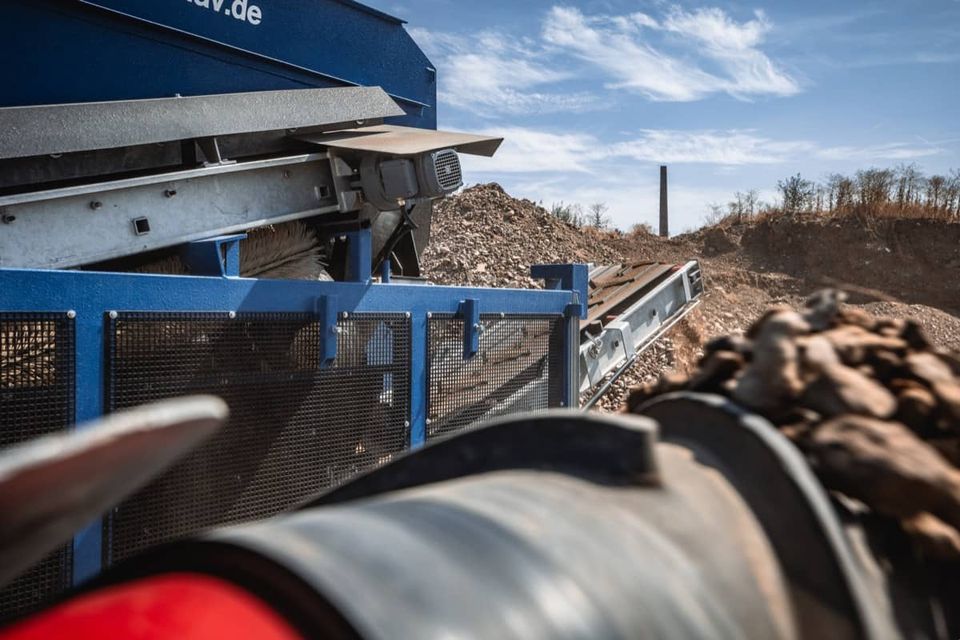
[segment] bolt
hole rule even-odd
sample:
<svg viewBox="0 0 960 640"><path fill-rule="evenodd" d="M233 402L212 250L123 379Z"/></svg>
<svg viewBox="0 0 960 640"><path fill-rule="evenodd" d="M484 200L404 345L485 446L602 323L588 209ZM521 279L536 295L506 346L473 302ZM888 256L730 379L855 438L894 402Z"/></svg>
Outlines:
<svg viewBox="0 0 960 640"><path fill-rule="evenodd" d="M76 315L76 311L72 310L69 310L66 315L68 319L75 319L77 314Z"/></svg>
<svg viewBox="0 0 960 640"><path fill-rule="evenodd" d="M228 313L228 317L231 319L235 319L237 317L237 313L234 311L229 311Z"/></svg>
<svg viewBox="0 0 960 640"><path fill-rule="evenodd" d="M566 403L563 401L562 400L559 404L559 405L561 408L566 407Z"/></svg>
<svg viewBox="0 0 960 640"><path fill-rule="evenodd" d="M343 333L343 331L342 327L336 326L332 326L330 329L332 334L339 335Z"/></svg>
<svg viewBox="0 0 960 640"><path fill-rule="evenodd" d="M91 201L89 204L90 209L95 211L100 209L103 205L102 202L98 201Z"/></svg>
<svg viewBox="0 0 960 640"><path fill-rule="evenodd" d="M110 311L108 314L109 318L112 319L117 319L118 315L119 314L115 311Z"/></svg>
<svg viewBox="0 0 960 640"><path fill-rule="evenodd" d="M410 422L408 421L404 421L404 426L405 428L409 428L410 426Z"/></svg>
<svg viewBox="0 0 960 640"><path fill-rule="evenodd" d="M427 426L432 424L432 420L429 418L427 418L425 422Z"/></svg>
<svg viewBox="0 0 960 640"><path fill-rule="evenodd" d="M404 314L406 319L410 319L412 316L411 312L407 312Z"/></svg>
<svg viewBox="0 0 960 640"><path fill-rule="evenodd" d="M342 312L341 314L341 318L344 319L348 319L349 317L349 313L347 312Z"/></svg>
<svg viewBox="0 0 960 640"><path fill-rule="evenodd" d="M501 320L506 318L506 314L502 312L499 315L499 316Z"/></svg>
<svg viewBox="0 0 960 640"><path fill-rule="evenodd" d="M426 315L427 318L430 319L434 316L433 315L431 312L428 312Z"/></svg>

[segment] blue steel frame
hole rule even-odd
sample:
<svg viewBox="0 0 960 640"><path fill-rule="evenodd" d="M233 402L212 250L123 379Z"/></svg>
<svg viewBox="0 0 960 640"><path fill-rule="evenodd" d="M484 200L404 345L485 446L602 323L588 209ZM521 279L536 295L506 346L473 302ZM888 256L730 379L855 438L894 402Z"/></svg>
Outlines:
<svg viewBox="0 0 960 640"><path fill-rule="evenodd" d="M164 312L313 312L332 324L345 313L408 313L411 320L411 448L422 447L426 439L427 395L427 334L428 314L458 314L467 310L473 316L483 313L562 315L566 324L567 350L577 354L580 302L585 299L586 291L556 290L538 291L373 283L368 269L353 269L360 282L320 282L255 280L236 277L236 237L224 237L187 246L183 254L219 273L212 277L172 276L64 271L0 270L0 312L60 312L76 318L76 419L79 426L104 414L104 327L111 311ZM98 574L102 564L102 528L99 520L81 531L74 539L74 582L80 583ZM585 282L586 265L550 266L550 275L566 272L565 282ZM369 255L369 234L362 232L351 238L352 254ZM577 373L566 367L564 389L575 388ZM563 399L566 406L576 406L577 399L567 391ZM209 259L212 250L225 257L224 263ZM336 341L329 341L324 355L331 357L330 342L335 356Z"/></svg>
<svg viewBox="0 0 960 640"><path fill-rule="evenodd" d="M8 63L0 67L0 106L11 106L140 99L306 88L310 87L381 86L407 114L390 122L435 130L437 88L435 67L404 28L404 22L353 0L236 0L245 7L256 6L261 18L256 25L228 14L235 0L205 3L220 6L220 12L198 6L195 2L147 0L0 0L0 49Z"/></svg>

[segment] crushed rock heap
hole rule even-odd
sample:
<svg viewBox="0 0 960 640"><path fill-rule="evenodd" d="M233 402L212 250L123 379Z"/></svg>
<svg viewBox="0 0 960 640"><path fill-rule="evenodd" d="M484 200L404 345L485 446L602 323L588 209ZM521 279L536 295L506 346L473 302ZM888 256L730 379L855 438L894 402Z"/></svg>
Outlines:
<svg viewBox="0 0 960 640"><path fill-rule="evenodd" d="M627 410L636 411L651 397L680 390L724 395L769 420L806 455L824 486L865 506L874 514L893 519L930 557L960 561L960 354L933 346L915 321L892 318L877 318L860 309L842 306L843 296L835 291L824 291L812 297L803 313L782 307L769 310L745 334L716 338L704 347L705 354L690 376L669 374L634 391L627 401Z"/></svg>
<svg viewBox="0 0 960 640"><path fill-rule="evenodd" d="M621 264L624 257L616 250L604 245L604 240L612 233L591 228L576 228L559 220L534 202L512 198L497 183L473 186L436 204L433 218L430 243L423 257L423 274L436 284L497 287L537 288L543 284L529 277L529 265L549 263L574 263Z"/></svg>

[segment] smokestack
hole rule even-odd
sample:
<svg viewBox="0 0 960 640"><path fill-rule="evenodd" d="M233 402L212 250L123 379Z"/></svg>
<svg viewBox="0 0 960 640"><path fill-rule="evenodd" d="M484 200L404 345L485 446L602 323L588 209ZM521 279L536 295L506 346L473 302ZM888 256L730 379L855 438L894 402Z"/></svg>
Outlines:
<svg viewBox="0 0 960 640"><path fill-rule="evenodd" d="M669 219L668 196L668 170L667 166L660 166L660 223L659 228L660 236L665 238L669 237Z"/></svg>

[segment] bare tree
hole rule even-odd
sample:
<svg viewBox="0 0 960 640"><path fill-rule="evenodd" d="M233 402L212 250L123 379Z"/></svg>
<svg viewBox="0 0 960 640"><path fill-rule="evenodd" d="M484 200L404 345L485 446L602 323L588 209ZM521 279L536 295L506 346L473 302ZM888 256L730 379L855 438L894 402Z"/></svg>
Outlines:
<svg viewBox="0 0 960 640"><path fill-rule="evenodd" d="M849 210L853 203L854 191L854 182L848 177L838 173L829 175L827 179L828 209L831 212L841 212Z"/></svg>
<svg viewBox="0 0 960 640"><path fill-rule="evenodd" d="M610 221L606 214L609 208L605 203L596 203L589 205L588 210L589 212L587 218L590 225L598 229L604 229L608 226Z"/></svg>
<svg viewBox="0 0 960 640"><path fill-rule="evenodd" d="M802 178L799 173L784 180L778 181L778 187L783 203L783 209L785 213L794 215L810 209L813 205L815 190L815 184L811 181Z"/></svg>
<svg viewBox="0 0 960 640"><path fill-rule="evenodd" d="M856 180L859 204L869 209L875 209L890 202L893 183L893 170L872 168L865 170L857 171Z"/></svg>
<svg viewBox="0 0 960 640"><path fill-rule="evenodd" d="M948 181L945 176L937 175L933 175L928 178L927 183L927 206L935 211L939 211L944 208L946 191L948 186Z"/></svg>
<svg viewBox="0 0 960 640"><path fill-rule="evenodd" d="M948 213L951 213L955 217L960 218L960 169L954 169L951 173L946 191L947 203L946 205Z"/></svg>
<svg viewBox="0 0 960 640"><path fill-rule="evenodd" d="M895 169L896 193L896 200L900 210L902 211L907 207L917 204L921 194L921 185L923 180L923 176L915 164L901 164Z"/></svg>

